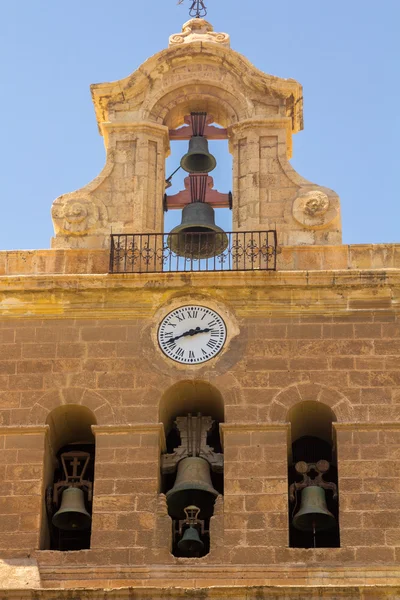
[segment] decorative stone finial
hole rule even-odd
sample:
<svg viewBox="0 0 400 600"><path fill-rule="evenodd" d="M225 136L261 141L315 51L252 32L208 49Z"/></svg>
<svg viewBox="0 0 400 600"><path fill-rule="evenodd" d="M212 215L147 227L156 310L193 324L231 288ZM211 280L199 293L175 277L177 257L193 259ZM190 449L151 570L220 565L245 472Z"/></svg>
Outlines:
<svg viewBox="0 0 400 600"><path fill-rule="evenodd" d="M169 41L169 47L171 47L179 45L198 41L215 43L226 47L230 47L230 36L225 33L215 33L213 27L209 22L204 19L198 18L194 18L185 23L182 28L182 33L170 36Z"/></svg>

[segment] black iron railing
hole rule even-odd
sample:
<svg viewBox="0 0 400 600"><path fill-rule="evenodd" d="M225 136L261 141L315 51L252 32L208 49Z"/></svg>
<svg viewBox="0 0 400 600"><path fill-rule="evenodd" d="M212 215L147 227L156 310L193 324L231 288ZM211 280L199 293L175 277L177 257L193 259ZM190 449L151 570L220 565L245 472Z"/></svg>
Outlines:
<svg viewBox="0 0 400 600"><path fill-rule="evenodd" d="M198 233L192 232L170 234L166 233L152 234L111 234L110 273L141 273L176 272L213 271L235 271L276 270L276 250L277 242L276 231L270 231Z"/></svg>

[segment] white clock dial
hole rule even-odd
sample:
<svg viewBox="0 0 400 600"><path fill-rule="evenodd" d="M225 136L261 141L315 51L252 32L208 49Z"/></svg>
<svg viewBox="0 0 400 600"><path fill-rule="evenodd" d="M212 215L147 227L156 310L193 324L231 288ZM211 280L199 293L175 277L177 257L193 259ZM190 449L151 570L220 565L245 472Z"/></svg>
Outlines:
<svg viewBox="0 0 400 600"><path fill-rule="evenodd" d="M160 324L158 332L158 339L160 347L166 356L177 362L190 365L202 363L214 357L222 348L226 339L226 326L222 318L214 311L206 307L194 305L186 305L178 308L167 315Z"/></svg>

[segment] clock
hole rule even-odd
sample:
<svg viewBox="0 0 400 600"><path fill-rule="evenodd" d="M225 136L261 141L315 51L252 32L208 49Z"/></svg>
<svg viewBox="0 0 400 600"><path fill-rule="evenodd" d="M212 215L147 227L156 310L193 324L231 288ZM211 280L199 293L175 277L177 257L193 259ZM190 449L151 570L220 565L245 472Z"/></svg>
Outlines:
<svg viewBox="0 0 400 600"><path fill-rule="evenodd" d="M179 363L193 365L208 361L220 352L225 342L227 333L225 323L219 314L207 307L195 305L186 305L175 309L163 318L158 330L158 341L161 349L166 356Z"/></svg>

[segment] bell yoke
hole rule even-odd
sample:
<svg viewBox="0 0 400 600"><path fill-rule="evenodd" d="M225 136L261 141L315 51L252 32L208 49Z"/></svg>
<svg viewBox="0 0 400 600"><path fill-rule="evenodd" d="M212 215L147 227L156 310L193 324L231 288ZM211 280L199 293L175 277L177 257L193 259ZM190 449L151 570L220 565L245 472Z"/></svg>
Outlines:
<svg viewBox="0 0 400 600"><path fill-rule="evenodd" d="M209 152L208 143L204 133L208 113L191 113L191 122L193 134L189 142L188 152L182 158L180 164L181 168L190 174L191 203L183 208L181 224L172 229L168 238L167 244L172 251L179 256L196 260L210 258L220 254L228 247L228 238L224 231L215 224L214 208L206 203L207 181L207 174L215 168L217 164L215 157Z"/></svg>

